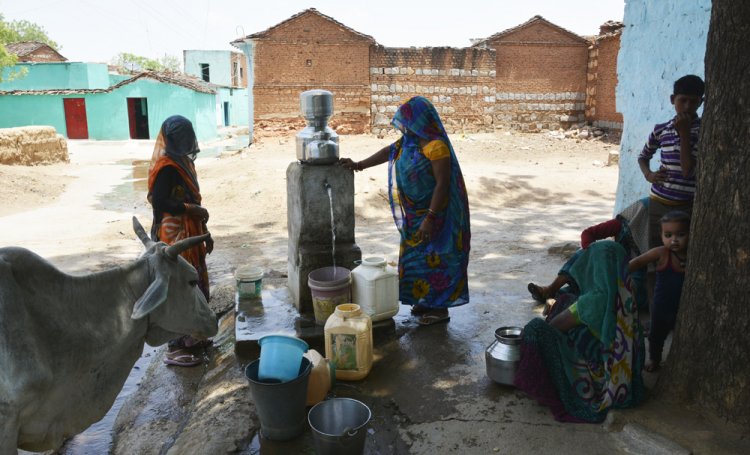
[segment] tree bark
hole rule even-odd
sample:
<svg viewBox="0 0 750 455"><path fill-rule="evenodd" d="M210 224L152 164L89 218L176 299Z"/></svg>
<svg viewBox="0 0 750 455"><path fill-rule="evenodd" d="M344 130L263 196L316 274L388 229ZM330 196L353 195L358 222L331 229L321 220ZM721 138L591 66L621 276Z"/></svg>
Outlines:
<svg viewBox="0 0 750 455"><path fill-rule="evenodd" d="M657 394L669 399L692 402L737 423L750 423L750 56L750 2L733 0L713 0L705 61L706 85L707 89L699 148L697 188L691 227L686 278L671 352L657 386Z"/></svg>

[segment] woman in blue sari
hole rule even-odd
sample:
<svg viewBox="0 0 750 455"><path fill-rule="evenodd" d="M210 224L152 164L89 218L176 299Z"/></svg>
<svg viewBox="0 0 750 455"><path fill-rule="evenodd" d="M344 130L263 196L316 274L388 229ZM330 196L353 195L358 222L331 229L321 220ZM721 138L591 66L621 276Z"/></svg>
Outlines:
<svg viewBox="0 0 750 455"><path fill-rule="evenodd" d="M400 106L391 123L402 133L402 137L359 163L343 157L339 162L345 167L358 171L387 162L389 166L389 199L395 224L401 235L399 266L400 303L412 306L412 314L419 317L418 322L424 326L450 320L448 308L469 303L467 274L470 246L469 208L465 183L453 148L436 110L426 98L417 96Z"/></svg>

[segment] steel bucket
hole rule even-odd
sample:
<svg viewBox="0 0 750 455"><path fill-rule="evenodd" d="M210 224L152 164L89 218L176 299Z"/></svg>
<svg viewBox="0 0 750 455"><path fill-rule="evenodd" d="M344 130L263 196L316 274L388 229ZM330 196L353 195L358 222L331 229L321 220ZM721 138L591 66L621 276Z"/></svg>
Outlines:
<svg viewBox="0 0 750 455"><path fill-rule="evenodd" d="M252 362L245 368L245 374L249 382L256 409L260 420L262 435L267 439L280 441L292 439L302 434L306 428L305 415L308 380L311 369L311 363L307 358L303 357L301 362L298 376L290 381L282 382L266 382L258 380L259 359Z"/></svg>
<svg viewBox="0 0 750 455"><path fill-rule="evenodd" d="M312 431L315 450L318 455L361 455L364 450L367 430L366 426L371 418L371 411L364 403L350 398L334 398L321 402L312 407L308 415L308 420Z"/></svg>

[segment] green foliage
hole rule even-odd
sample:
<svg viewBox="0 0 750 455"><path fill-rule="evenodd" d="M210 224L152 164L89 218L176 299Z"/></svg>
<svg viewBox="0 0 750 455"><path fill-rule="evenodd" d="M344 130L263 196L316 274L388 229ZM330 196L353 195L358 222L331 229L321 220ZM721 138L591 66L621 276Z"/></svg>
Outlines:
<svg viewBox="0 0 750 455"><path fill-rule="evenodd" d="M4 21L4 16L0 13L0 44L5 44L17 42L30 41L41 42L46 44L58 51L61 49L61 45L50 39L45 30L42 26L26 20L15 20L8 22Z"/></svg>
<svg viewBox="0 0 750 455"><path fill-rule="evenodd" d="M4 79L2 70L6 67L13 67L17 62L17 56L8 52L4 44L25 41L31 41L42 42L59 51L60 46L48 37L44 28L34 23L24 20L16 20L8 22L4 21L4 17L0 12L0 83L4 80L11 80L22 76L27 72L26 68L6 74Z"/></svg>
<svg viewBox="0 0 750 455"><path fill-rule="evenodd" d="M167 55L157 60L129 53L120 53L114 58L112 63L131 71L180 71L180 60L176 57Z"/></svg>
<svg viewBox="0 0 750 455"><path fill-rule="evenodd" d="M159 61L165 69L172 71L181 71L182 61L177 57L170 55L165 54Z"/></svg>

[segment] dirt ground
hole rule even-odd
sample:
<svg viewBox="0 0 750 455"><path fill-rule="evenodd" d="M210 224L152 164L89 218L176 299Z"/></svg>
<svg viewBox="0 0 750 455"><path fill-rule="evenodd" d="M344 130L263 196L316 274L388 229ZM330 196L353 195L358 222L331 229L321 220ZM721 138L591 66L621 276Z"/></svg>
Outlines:
<svg viewBox="0 0 750 455"><path fill-rule="evenodd" d="M557 138L548 134L487 134L457 135L452 138L468 188L472 215L473 248L470 268L473 274L490 273L508 279L535 268L533 256L562 241L577 241L580 230L593 222L611 217L617 178L617 167L606 167L608 152L618 147L604 142ZM148 229L152 215L145 199L146 161L150 158L153 141L110 142L69 141L71 162L42 166L0 166L0 186L3 190L0 224L3 234L2 246L24 246L38 253L70 273L86 272L134 258L140 247L133 234L130 218L135 214ZM201 190L211 217L209 225L217 246L208 262L213 286L229 283L235 267L247 263L262 265L272 275L286 272L286 166L296 158L293 133L287 137L266 137L242 151L215 152L228 142L201 145L206 154L197 160ZM355 199L357 241L365 255L381 254L395 260L397 254L397 238L386 200L387 173L384 165L356 174ZM396 137L341 136L341 156L363 159Z"/></svg>

